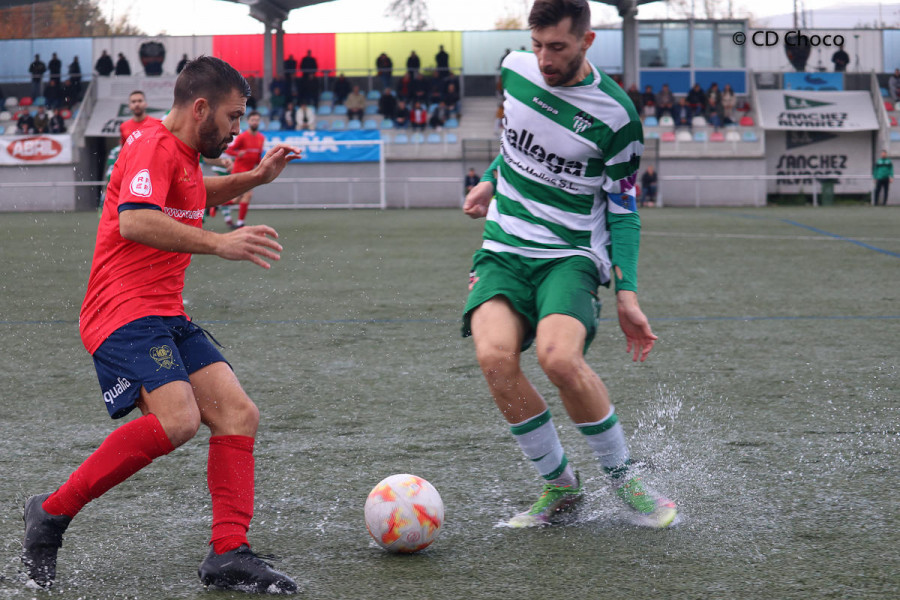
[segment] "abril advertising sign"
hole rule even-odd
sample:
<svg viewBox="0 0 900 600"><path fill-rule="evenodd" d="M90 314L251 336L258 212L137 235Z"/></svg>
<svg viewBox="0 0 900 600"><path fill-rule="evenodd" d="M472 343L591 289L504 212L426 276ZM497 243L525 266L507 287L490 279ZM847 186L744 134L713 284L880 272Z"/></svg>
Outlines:
<svg viewBox="0 0 900 600"><path fill-rule="evenodd" d="M380 133L376 130L358 130L354 131L262 131L266 139L265 150L271 149L275 144L282 143L299 147L302 152L301 162L378 162L380 158Z"/></svg>

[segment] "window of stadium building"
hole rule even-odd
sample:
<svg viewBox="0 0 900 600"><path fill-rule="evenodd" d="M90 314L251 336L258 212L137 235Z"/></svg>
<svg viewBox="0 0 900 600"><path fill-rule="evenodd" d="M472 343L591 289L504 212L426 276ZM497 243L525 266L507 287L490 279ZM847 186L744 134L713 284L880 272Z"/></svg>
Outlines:
<svg viewBox="0 0 900 600"><path fill-rule="evenodd" d="M693 31L693 68L715 68L738 69L744 67L744 61L743 46L734 43L733 38L735 33L744 31L742 23L736 22L720 22L716 23L695 23Z"/></svg>
<svg viewBox="0 0 900 600"><path fill-rule="evenodd" d="M641 67L684 68L689 68L689 26L686 22L652 23L639 23L639 42Z"/></svg>
<svg viewBox="0 0 900 600"><path fill-rule="evenodd" d="M676 22L639 22L639 42L641 67L678 69L685 68L705 68L740 69L744 67L744 56L743 47L734 43L732 37L736 32L745 30L742 22L695 22L692 28L691 23L684 21ZM693 35L693 61L691 61L691 39Z"/></svg>

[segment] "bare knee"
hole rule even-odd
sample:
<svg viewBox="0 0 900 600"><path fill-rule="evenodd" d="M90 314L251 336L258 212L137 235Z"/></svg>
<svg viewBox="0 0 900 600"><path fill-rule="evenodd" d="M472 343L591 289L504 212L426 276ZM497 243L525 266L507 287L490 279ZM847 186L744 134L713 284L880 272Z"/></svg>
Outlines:
<svg viewBox="0 0 900 600"><path fill-rule="evenodd" d="M499 378L507 378L511 377L517 373L519 368L518 351L514 351L500 345L487 344L476 347L476 356L483 373L488 380L493 380Z"/></svg>
<svg viewBox="0 0 900 600"><path fill-rule="evenodd" d="M550 346L545 349L538 351L538 360L541 367L553 384L560 389L570 389L578 386L587 367L580 355L567 353Z"/></svg>
<svg viewBox="0 0 900 600"><path fill-rule="evenodd" d="M173 446L178 447L194 437L198 432L201 422L199 410L193 402L184 403L174 407L168 407L164 410L154 412Z"/></svg>

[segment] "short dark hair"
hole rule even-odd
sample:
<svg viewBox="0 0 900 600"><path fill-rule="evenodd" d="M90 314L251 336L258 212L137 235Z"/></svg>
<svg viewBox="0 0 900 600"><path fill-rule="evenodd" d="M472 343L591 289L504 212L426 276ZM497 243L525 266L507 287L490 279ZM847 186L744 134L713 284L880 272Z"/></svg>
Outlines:
<svg viewBox="0 0 900 600"><path fill-rule="evenodd" d="M129 94L129 98L134 95L139 94L145 97L146 97L146 94L141 90L134 90Z"/></svg>
<svg viewBox="0 0 900 600"><path fill-rule="evenodd" d="M535 0L528 18L528 24L531 29L538 29L558 24L567 17L571 17L572 23L570 31L580 38L590 29L590 10L587 0Z"/></svg>
<svg viewBox="0 0 900 600"><path fill-rule="evenodd" d="M226 62L218 58L209 56L200 56L187 63L176 80L174 94L174 105L183 106L192 102L198 98L205 98L213 108L232 90L237 90L243 97L251 97L250 86L246 80L239 72Z"/></svg>
<svg viewBox="0 0 900 600"><path fill-rule="evenodd" d="M251 117L256 116L261 117L261 113L255 110L253 110L247 114L247 118L249 119Z"/></svg>

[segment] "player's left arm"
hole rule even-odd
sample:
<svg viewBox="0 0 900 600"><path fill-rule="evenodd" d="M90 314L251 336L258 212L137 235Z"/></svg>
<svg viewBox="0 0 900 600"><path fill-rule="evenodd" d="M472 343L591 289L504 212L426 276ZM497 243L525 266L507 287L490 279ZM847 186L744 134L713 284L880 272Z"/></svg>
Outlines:
<svg viewBox="0 0 900 600"><path fill-rule="evenodd" d="M619 322L627 341L626 351L632 353L634 361L644 361L658 338L652 332L647 318L639 306L637 295L637 271L641 224L635 197L635 185L643 143L642 129L639 121L632 121L614 134L609 142L602 187L607 194L607 222L610 234L610 257L612 265L612 274L615 284Z"/></svg>
<svg viewBox="0 0 900 600"><path fill-rule="evenodd" d="M289 161L301 158L301 152L299 148L283 144L278 144L268 151L260 162L253 170L225 176L209 177L204 177L207 199L206 205L210 207L222 204L256 187L270 182L280 175Z"/></svg>

